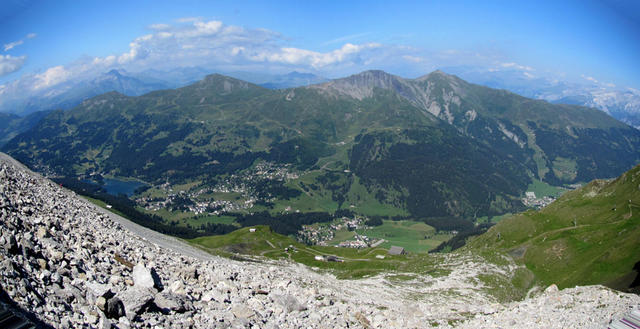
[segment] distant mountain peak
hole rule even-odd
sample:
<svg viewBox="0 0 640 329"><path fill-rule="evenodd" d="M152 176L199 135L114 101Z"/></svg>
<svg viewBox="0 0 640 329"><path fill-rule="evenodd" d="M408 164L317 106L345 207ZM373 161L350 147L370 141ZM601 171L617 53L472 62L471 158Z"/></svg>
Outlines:
<svg viewBox="0 0 640 329"><path fill-rule="evenodd" d="M344 78L336 79L325 83L309 86L309 88L320 90L322 92L328 94L348 96L360 100L373 96L373 92L376 88L388 90L396 90L406 84L406 80L400 77L388 73L381 70L369 70Z"/></svg>
<svg viewBox="0 0 640 329"><path fill-rule="evenodd" d="M124 75L124 72L121 71L117 69L113 69L109 71L104 75L111 75L115 76L120 77Z"/></svg>
<svg viewBox="0 0 640 329"><path fill-rule="evenodd" d="M204 79L191 86L183 87L186 88L190 88L195 87L198 89L204 89L210 92L213 92L221 95L225 95L233 92L241 90L258 89L264 89L259 86L246 81L241 80L231 77L216 73L207 75Z"/></svg>

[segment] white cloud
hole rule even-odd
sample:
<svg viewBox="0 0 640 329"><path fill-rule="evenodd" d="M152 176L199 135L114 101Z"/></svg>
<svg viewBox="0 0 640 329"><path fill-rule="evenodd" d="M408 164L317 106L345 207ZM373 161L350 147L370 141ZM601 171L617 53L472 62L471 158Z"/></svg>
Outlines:
<svg viewBox="0 0 640 329"><path fill-rule="evenodd" d="M527 71L531 71L535 70L531 67L522 65L512 62L509 62L505 63L501 63L500 65L504 68L514 68L520 70Z"/></svg>
<svg viewBox="0 0 640 329"><path fill-rule="evenodd" d="M278 51L269 51L250 57L252 60L259 61L277 62L287 64L305 64L317 69L330 65L343 62L349 60L354 55L366 49L371 49L381 47L381 44L372 43L361 45L355 45L348 43L339 49L324 53L317 52L296 48L282 48Z"/></svg>
<svg viewBox="0 0 640 329"><path fill-rule="evenodd" d="M20 40L6 44L4 44L4 50L5 52L12 49L17 46L21 45L25 42L23 40Z"/></svg>
<svg viewBox="0 0 640 329"><path fill-rule="evenodd" d="M167 24L153 24L149 26L150 29L155 30L166 30L170 28L171 26Z"/></svg>
<svg viewBox="0 0 640 329"><path fill-rule="evenodd" d="M129 46L129 50L125 53L113 56L92 59L93 64L103 66L118 65L137 68L166 66L171 64L175 66L186 65L193 66L198 65L213 66L220 64L242 65L256 63L270 63L278 65L293 66L317 69L351 61L364 63L366 61L357 57L359 53L383 46L379 44L371 43L359 45L348 43L337 49L327 52L319 52L299 48L279 46L284 40L278 33L264 29L247 29L237 26L228 26L219 21L204 21L198 18L182 18L175 26L156 24L149 27L155 30L153 33L136 38Z"/></svg>
<svg viewBox="0 0 640 329"><path fill-rule="evenodd" d="M410 62L417 63L421 63L425 61L426 61L426 59L422 57L418 56L407 55L403 55L402 58Z"/></svg>
<svg viewBox="0 0 640 329"><path fill-rule="evenodd" d="M67 70L62 66L56 66L48 69L43 73L35 75L35 83L33 87L35 90L40 89L54 85L58 84L65 81L71 77L71 72Z"/></svg>
<svg viewBox="0 0 640 329"><path fill-rule="evenodd" d="M177 22L182 23L190 23L198 21L200 21L203 19L200 17L184 17L176 20Z"/></svg>
<svg viewBox="0 0 640 329"><path fill-rule="evenodd" d="M421 75L437 68L471 63L492 66L498 69L515 68L530 71L534 69L505 60L498 60L500 56L487 52L453 49L434 51L399 45L385 45L377 43L359 43L350 42L323 52L292 46L289 39L277 32L261 28L247 28L225 24L220 21L189 17L166 24L154 24L149 26L149 33L133 39L125 52L98 57L86 57L65 65L51 68L40 74L26 74L17 81L7 84L7 94L18 94L25 90L38 93L65 81L78 81L91 78L114 68L137 72L147 69L168 70L180 67L197 66L213 71L251 71L284 73L295 70L316 72L328 77L337 77L368 69L381 69L404 75ZM366 34L355 34L330 41L336 43L343 40L366 37Z"/></svg>
<svg viewBox="0 0 640 329"><path fill-rule="evenodd" d="M24 44L25 39L32 39L36 37L38 35L34 33L30 33L26 35L25 38L19 40L6 44L2 45L4 46L4 50L5 52L10 50L20 45Z"/></svg>
<svg viewBox="0 0 640 329"><path fill-rule="evenodd" d="M348 35L340 37L324 42L322 45L338 44L341 43L348 41L348 40L359 39L366 36L371 34L368 32L364 32L366 33L361 33Z"/></svg>
<svg viewBox="0 0 640 329"><path fill-rule="evenodd" d="M26 56L22 56L16 57L9 55L0 55L0 77L14 72L20 69L24 64L26 60Z"/></svg>
<svg viewBox="0 0 640 329"><path fill-rule="evenodd" d="M596 79L590 76L582 75L581 76L582 78L588 81L595 83L599 83L600 82Z"/></svg>

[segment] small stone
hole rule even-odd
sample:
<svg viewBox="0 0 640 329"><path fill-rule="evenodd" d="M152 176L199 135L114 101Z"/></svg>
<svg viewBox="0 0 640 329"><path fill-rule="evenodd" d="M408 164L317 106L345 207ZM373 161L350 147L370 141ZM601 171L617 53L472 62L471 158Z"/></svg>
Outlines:
<svg viewBox="0 0 640 329"><path fill-rule="evenodd" d="M40 240L48 236L48 233L45 227L43 226L39 226L36 232L36 236L38 240Z"/></svg>
<svg viewBox="0 0 640 329"><path fill-rule="evenodd" d="M116 284L117 286L121 279L121 277L117 275L114 275L110 277L108 283L115 286Z"/></svg>
<svg viewBox="0 0 640 329"><path fill-rule="evenodd" d="M177 294L185 294L185 289L184 285L181 280L174 280L170 285L168 289L172 292L176 293Z"/></svg>
<svg viewBox="0 0 640 329"><path fill-rule="evenodd" d="M108 284L102 284L95 282L87 282L86 281L85 286L87 290L92 296L93 298L102 297L110 298L113 294L111 292L112 288L113 289L112 285Z"/></svg>
<svg viewBox="0 0 640 329"><path fill-rule="evenodd" d="M232 308L232 312L237 318L244 319L248 319L254 316L255 315L254 311L243 305L237 305Z"/></svg>
<svg viewBox="0 0 640 329"><path fill-rule="evenodd" d="M37 259L37 261L41 270L43 270L47 268L47 264L46 260L45 260L41 258Z"/></svg>
<svg viewBox="0 0 640 329"><path fill-rule="evenodd" d="M558 292L559 289L558 288L556 284L553 284L551 285L545 289L544 293L553 293Z"/></svg>
<svg viewBox="0 0 640 329"><path fill-rule="evenodd" d="M89 313L89 314L85 316L87 323L92 324L94 324L99 321L97 320L99 319L97 315L92 313Z"/></svg>
<svg viewBox="0 0 640 329"><path fill-rule="evenodd" d="M201 298L202 301L207 302L214 300L218 302L223 302L225 298L224 297L222 293L221 293L216 289L211 289L203 294Z"/></svg>
<svg viewBox="0 0 640 329"><path fill-rule="evenodd" d="M127 329L131 327L131 323L129 319L128 318L123 316L124 317L119 318L119 321L117 327L121 329Z"/></svg>
<svg viewBox="0 0 640 329"><path fill-rule="evenodd" d="M115 297L108 300L104 312L107 317L113 319L117 319L124 316L125 315L125 311L124 306L122 302L118 297Z"/></svg>
<svg viewBox="0 0 640 329"><path fill-rule="evenodd" d="M106 308L107 302L106 298L101 296L97 298L95 303L98 308L102 311L104 312Z"/></svg>
<svg viewBox="0 0 640 329"><path fill-rule="evenodd" d="M3 245L4 249L11 254L16 254L20 252L20 249L14 235L9 233L7 233L3 235L3 240L4 244Z"/></svg>

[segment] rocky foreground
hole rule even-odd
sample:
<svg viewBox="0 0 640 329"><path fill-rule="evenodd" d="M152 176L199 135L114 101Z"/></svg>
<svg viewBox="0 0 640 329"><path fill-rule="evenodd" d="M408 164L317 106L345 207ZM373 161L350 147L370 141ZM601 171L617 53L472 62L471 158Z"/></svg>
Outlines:
<svg viewBox="0 0 640 329"><path fill-rule="evenodd" d="M423 328L427 327L496 328L605 328L607 324L640 304L640 296L620 293L599 286L581 287L559 291L553 286L535 297L503 306L483 290L482 284L475 278L478 273L493 273L498 276L508 276L513 266L499 267L468 255L445 256L442 260L450 275L434 278L426 275L410 281L396 282L383 275L361 280L336 280L333 276L314 272L303 266L287 263L243 263L208 255L176 240L148 232L125 220L104 212L70 192L27 170L5 155L0 156L0 288L19 306L56 328L96 327L103 328L228 328Z"/></svg>

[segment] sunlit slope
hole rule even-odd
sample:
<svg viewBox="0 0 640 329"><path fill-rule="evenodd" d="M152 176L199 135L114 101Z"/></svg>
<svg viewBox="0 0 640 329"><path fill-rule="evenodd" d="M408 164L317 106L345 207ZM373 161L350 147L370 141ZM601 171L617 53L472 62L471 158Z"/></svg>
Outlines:
<svg viewBox="0 0 640 329"><path fill-rule="evenodd" d="M552 204L540 211L529 211L503 220L483 235L470 242L467 248L490 248L509 252L514 258L522 260L543 284L555 283L562 287L569 287L577 285L604 284L618 288L627 288L634 278L632 271L634 264L640 261L640 165L636 167L614 180L610 181L596 180L580 189L569 192Z"/></svg>

